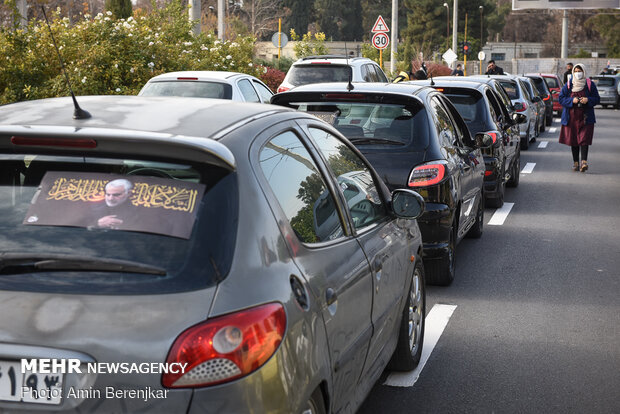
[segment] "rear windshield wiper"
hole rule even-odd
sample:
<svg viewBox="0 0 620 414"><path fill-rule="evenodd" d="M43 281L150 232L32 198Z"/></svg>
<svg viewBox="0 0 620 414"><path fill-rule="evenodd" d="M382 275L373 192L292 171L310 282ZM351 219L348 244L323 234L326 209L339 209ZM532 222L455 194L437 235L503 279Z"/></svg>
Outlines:
<svg viewBox="0 0 620 414"><path fill-rule="evenodd" d="M349 141L355 144L370 144L368 145L374 144L397 145L401 146L406 144L401 141L379 138L349 138Z"/></svg>
<svg viewBox="0 0 620 414"><path fill-rule="evenodd" d="M162 268L132 261L106 258L87 257L64 254L42 254L20 253L0 253L0 275L31 273L49 271L71 271L75 270L132 273L149 274L159 276L166 276L166 270Z"/></svg>

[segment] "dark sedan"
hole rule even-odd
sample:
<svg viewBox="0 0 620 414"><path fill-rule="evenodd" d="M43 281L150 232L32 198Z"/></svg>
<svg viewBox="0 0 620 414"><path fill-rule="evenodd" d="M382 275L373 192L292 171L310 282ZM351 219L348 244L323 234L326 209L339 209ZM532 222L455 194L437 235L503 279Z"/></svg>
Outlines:
<svg viewBox="0 0 620 414"><path fill-rule="evenodd" d="M489 206L499 208L504 204L505 184L514 187L518 186L520 169L520 149L519 144L514 142L508 130L511 125L506 123L501 116L502 113L500 99L491 87L486 84L459 77L440 77L430 81L415 81L416 84L432 85L435 89L445 94L458 110L468 127L471 134L488 133L493 139L493 145L482 149L485 163L484 196Z"/></svg>
<svg viewBox="0 0 620 414"><path fill-rule="evenodd" d="M474 139L457 110L445 96L432 88L409 84L350 84L340 83L299 86L291 91L274 95L272 103L283 105L313 114L334 126L353 143L367 157L391 190L406 188L417 190L426 200L426 212L418 219L424 243L424 260L429 284L449 285L455 276L455 246L466 235L481 237L483 222L483 190L484 162L479 147L491 144L491 137L483 134Z"/></svg>
<svg viewBox="0 0 620 414"><path fill-rule="evenodd" d="M71 98L38 100L0 106L0 412L105 413L354 413L388 364L395 370L413 370L420 360L424 336L425 292L421 234L414 218L421 213L425 202L415 191L400 189L390 193L361 153L332 127L312 116L280 107L200 98L113 96L78 97L80 103L93 117L74 120ZM26 368L22 361L41 364L43 371ZM67 360L77 370L64 370Z"/></svg>

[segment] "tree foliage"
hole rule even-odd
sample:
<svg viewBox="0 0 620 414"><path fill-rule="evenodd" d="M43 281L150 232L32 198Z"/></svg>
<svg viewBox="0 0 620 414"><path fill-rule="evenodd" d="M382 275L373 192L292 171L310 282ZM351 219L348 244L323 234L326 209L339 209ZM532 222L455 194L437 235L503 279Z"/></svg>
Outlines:
<svg viewBox="0 0 620 414"><path fill-rule="evenodd" d="M325 44L325 34L321 32L313 34L309 31L300 38L292 28L290 31L292 41L296 41L294 48L297 58L302 58L307 56L328 54L329 50Z"/></svg>
<svg viewBox="0 0 620 414"><path fill-rule="evenodd" d="M105 5L105 11L111 11L113 16L117 19L126 19L132 16L132 5L131 0L106 0Z"/></svg>
<svg viewBox="0 0 620 414"><path fill-rule="evenodd" d="M289 11L288 16L286 19L285 25L289 30L293 30L297 33L306 33L313 18L314 14L313 3L306 0L283 0L283 6Z"/></svg>
<svg viewBox="0 0 620 414"><path fill-rule="evenodd" d="M611 11L608 10L609 14L601 14L594 16L587 20L586 24L588 27L597 31L605 41L607 49L607 55L611 58L620 58L620 13Z"/></svg>
<svg viewBox="0 0 620 414"><path fill-rule="evenodd" d="M60 18L58 12L51 16L51 28L64 60L70 80L76 94L136 94L148 79L161 73L178 70L229 70L259 75L260 69L252 64L253 38L238 38L234 41L221 42L212 34L191 35L191 24L187 16L187 10L180 0L174 0L162 8L154 8L150 14L116 20L112 19L112 13L99 14L93 18L88 15L71 26L68 18ZM0 104L23 100L69 95L47 26L41 21L31 21L27 30L0 29L0 94Z"/></svg>

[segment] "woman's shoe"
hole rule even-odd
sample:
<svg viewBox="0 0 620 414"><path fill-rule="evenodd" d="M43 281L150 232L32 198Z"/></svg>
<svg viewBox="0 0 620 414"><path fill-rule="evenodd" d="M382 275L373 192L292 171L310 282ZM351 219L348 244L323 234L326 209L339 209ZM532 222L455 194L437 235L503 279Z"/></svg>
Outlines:
<svg viewBox="0 0 620 414"><path fill-rule="evenodd" d="M587 161L583 160L581 163L581 166L580 171L583 172L587 171L588 167L588 165Z"/></svg>
<svg viewBox="0 0 620 414"><path fill-rule="evenodd" d="M579 171L579 164L578 162L574 162L572 170L576 172L577 171Z"/></svg>

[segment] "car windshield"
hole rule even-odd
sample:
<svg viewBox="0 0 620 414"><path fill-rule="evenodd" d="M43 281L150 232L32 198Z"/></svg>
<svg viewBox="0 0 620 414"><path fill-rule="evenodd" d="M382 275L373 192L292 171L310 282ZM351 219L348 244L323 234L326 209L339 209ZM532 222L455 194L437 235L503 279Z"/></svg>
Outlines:
<svg viewBox="0 0 620 414"><path fill-rule="evenodd" d="M490 119L488 115L488 110L481 94L475 91L471 91L457 90L459 91L448 92L444 91L444 93L456 108L468 127L472 136L480 132L485 132L494 129L490 122Z"/></svg>
<svg viewBox="0 0 620 414"><path fill-rule="evenodd" d="M168 96L191 97L207 98L226 99L232 99L232 87L229 83L198 81L186 81L173 80L169 81L159 81L147 83L141 91L139 96Z"/></svg>
<svg viewBox="0 0 620 414"><path fill-rule="evenodd" d="M518 89L516 83L515 83L511 81L500 81L501 84L504 88L508 96L511 100L520 98L520 94Z"/></svg>
<svg viewBox="0 0 620 414"><path fill-rule="evenodd" d="M549 88L561 88L561 87L556 77L544 77L544 79L546 83Z"/></svg>
<svg viewBox="0 0 620 414"><path fill-rule="evenodd" d="M237 203L235 174L214 166L182 164L145 160L89 157L16 154L0 154L0 289L68 293L123 294L142 294L167 293L201 289L213 285L227 274L232 258L236 228Z"/></svg>
<svg viewBox="0 0 620 414"><path fill-rule="evenodd" d="M614 79L612 78L592 78L592 81L599 87L613 87L614 85Z"/></svg>
<svg viewBox="0 0 620 414"><path fill-rule="evenodd" d="M377 148L402 150L402 147L407 147L414 151L424 150L428 146L429 138L428 117L422 104L409 105L366 103L352 103L318 102L316 103L291 103L290 105L301 111L309 112L332 125L357 146L364 145L364 149Z"/></svg>
<svg viewBox="0 0 620 414"><path fill-rule="evenodd" d="M295 65L291 67L288 80L292 85L298 86L307 84L336 82L347 82L349 79L350 68L345 65L323 64L311 64L309 65Z"/></svg>

